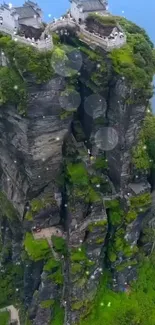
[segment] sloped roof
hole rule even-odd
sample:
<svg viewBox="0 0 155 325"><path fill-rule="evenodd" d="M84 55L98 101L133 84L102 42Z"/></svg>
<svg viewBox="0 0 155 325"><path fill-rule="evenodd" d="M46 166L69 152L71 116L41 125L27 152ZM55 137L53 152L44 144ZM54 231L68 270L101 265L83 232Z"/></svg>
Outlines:
<svg viewBox="0 0 155 325"><path fill-rule="evenodd" d="M0 9L3 10L5 9L10 10L9 5L8 5L5 3L4 3L0 5Z"/></svg>
<svg viewBox="0 0 155 325"><path fill-rule="evenodd" d="M141 193L147 189L147 187L146 183L142 182L140 183L130 183L129 186L132 191L137 195Z"/></svg>
<svg viewBox="0 0 155 325"><path fill-rule="evenodd" d="M16 7L15 10L15 14L16 12L19 16L19 19L28 18L34 17L34 15L38 15L37 11L35 11L32 7L26 6L22 6L24 7Z"/></svg>
<svg viewBox="0 0 155 325"><path fill-rule="evenodd" d="M78 6L83 8L83 11L87 12L87 11L91 12L100 11L106 10L106 4L100 0L73 0Z"/></svg>
<svg viewBox="0 0 155 325"><path fill-rule="evenodd" d="M24 5L27 5L30 6L28 5L33 6L38 6L37 3L36 3L32 1L28 0L27 2L26 0Z"/></svg>

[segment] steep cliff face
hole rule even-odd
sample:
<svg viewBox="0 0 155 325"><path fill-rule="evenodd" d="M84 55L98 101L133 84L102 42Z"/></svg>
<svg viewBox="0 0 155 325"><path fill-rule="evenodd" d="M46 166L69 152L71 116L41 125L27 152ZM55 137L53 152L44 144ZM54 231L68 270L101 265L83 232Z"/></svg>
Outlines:
<svg viewBox="0 0 155 325"><path fill-rule="evenodd" d="M25 204L25 203L41 193L47 186L49 191L56 193L58 189L54 188L54 183L53 181L60 169L60 164L62 160L62 145L64 137L68 130L69 126L69 119L61 120L61 114L62 110L58 100L61 92L64 88L64 82L60 78L56 78L44 86L38 87L32 86L33 88L29 94L28 103L28 113L27 117L23 118L18 115L15 107L4 107L1 111L1 166L2 170L1 181L1 185L7 195L8 199L12 201L22 220Z"/></svg>
<svg viewBox="0 0 155 325"><path fill-rule="evenodd" d="M143 243L149 221L152 217L150 189L145 168L138 169L132 151L137 143L152 91L150 86L154 67L152 44L143 30L131 23L119 17L119 22L127 32L128 42L123 48L108 53L97 47L89 47L75 36L61 33L54 38L57 43L53 52L37 54L29 48L13 44L8 37L1 36L0 41L2 60L0 75L1 80L0 145L0 214L1 266L0 281L1 285L0 306L15 304L19 306L21 324L44 325L78 324L83 318L89 321L100 280L109 270L112 280L108 285L115 291L126 291L132 280L137 278L137 269L142 247L149 253L152 246L153 236L147 248ZM8 290L5 293L4 273L5 271ZM11 78L7 79L8 73Z"/></svg>

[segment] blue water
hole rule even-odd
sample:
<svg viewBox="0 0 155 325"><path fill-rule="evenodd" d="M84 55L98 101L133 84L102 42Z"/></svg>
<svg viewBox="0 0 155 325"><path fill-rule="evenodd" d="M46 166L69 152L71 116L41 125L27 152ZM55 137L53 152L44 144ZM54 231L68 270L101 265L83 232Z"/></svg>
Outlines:
<svg viewBox="0 0 155 325"><path fill-rule="evenodd" d="M146 29L152 40L155 44L155 0L150 0L146 1L142 0L109 0L109 9L113 14L122 15L138 24ZM32 0L35 2L37 1L40 6L44 12L44 17L45 21L50 21L53 17L57 18L61 16L70 7L70 3L68 0ZM13 6L18 6L23 4L24 0L14 0L13 2L10 0ZM153 108L155 113L155 97L153 103ZM0 5L4 1L0 0ZM10 2L6 0L7 4Z"/></svg>

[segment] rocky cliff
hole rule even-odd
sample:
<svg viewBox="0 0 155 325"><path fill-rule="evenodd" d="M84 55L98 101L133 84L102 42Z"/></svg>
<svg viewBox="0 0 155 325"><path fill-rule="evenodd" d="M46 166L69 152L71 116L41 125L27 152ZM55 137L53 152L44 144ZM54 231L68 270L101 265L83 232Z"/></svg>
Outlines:
<svg viewBox="0 0 155 325"><path fill-rule="evenodd" d="M73 34L62 30L53 35L55 46L53 52L39 53L29 47L15 43L4 35L0 36L1 59L0 80L0 195L0 269L0 307L12 304L19 307L21 325L87 324L91 315L99 285L109 271L111 279L108 283L110 289L116 292L128 292L132 281L137 278L137 273L140 257L144 252L147 256L153 249L154 241L153 223L154 217L151 194L149 173L154 170L154 162L149 144L154 135L146 133L145 119L149 118L149 123L155 123L148 106L152 93L151 84L155 66L155 61L152 44L145 32L137 26L121 18L116 17L117 22L126 32L128 40L124 47L108 53L93 44L88 46ZM100 324L92 319L92 325ZM106 20L106 31L109 24ZM149 228L151 235L147 236Z"/></svg>

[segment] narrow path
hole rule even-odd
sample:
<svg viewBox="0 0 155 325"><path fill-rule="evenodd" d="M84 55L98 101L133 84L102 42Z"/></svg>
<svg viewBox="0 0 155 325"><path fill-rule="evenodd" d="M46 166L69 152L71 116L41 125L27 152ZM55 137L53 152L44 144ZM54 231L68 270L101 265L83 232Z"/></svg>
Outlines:
<svg viewBox="0 0 155 325"><path fill-rule="evenodd" d="M51 249L53 255L55 259L55 260L59 261L60 259L59 254L58 256L58 252L57 254L55 250L54 251L52 240L49 238L47 238L48 243Z"/></svg>
<svg viewBox="0 0 155 325"><path fill-rule="evenodd" d="M4 308L0 309L0 312L4 312L6 311L10 312L11 322L15 322L16 320L17 324L18 325L20 325L19 315L19 311L12 305L11 305L9 306L8 306Z"/></svg>
<svg viewBox="0 0 155 325"><path fill-rule="evenodd" d="M52 227L43 229L39 232L34 232L34 231L32 232L33 234L34 239L38 240L41 239L45 239L47 240L50 247L53 255L54 257L57 261L60 260L59 254L56 252L55 251L53 247L52 238L51 240L52 235L59 237L61 237L65 238L65 236L61 230L55 227Z"/></svg>

